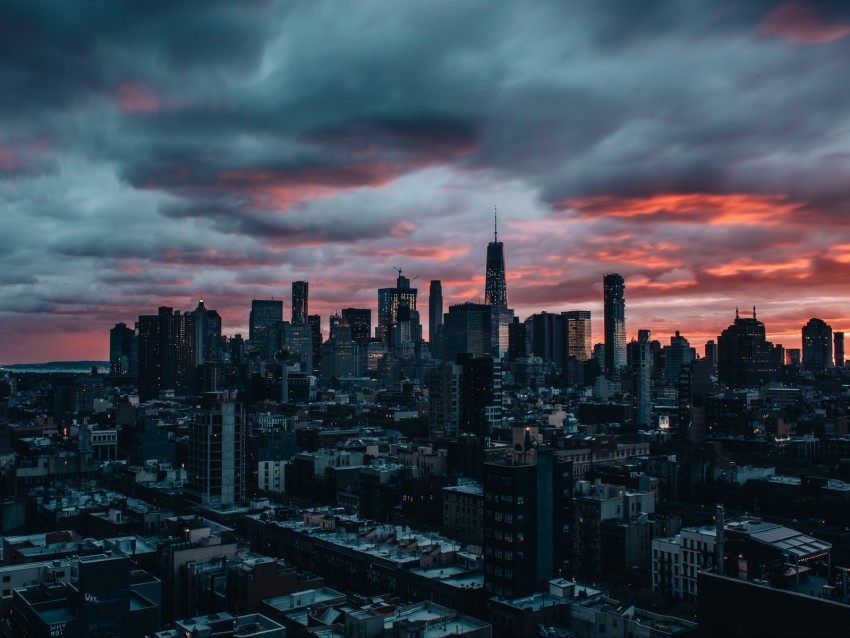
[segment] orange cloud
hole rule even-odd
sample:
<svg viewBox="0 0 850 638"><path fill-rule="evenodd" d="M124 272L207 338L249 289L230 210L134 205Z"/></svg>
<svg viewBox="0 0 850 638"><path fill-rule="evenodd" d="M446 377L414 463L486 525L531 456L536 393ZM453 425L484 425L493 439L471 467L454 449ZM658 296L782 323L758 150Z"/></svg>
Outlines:
<svg viewBox="0 0 850 638"><path fill-rule="evenodd" d="M760 26L762 33L778 37L792 44L805 45L813 45L829 43L850 35L850 24L832 23L821 14L815 5L804 2L786 2L772 9L762 20Z"/></svg>
<svg viewBox="0 0 850 638"><path fill-rule="evenodd" d="M415 259L424 259L436 261L446 261L469 254L469 247L446 247L417 244L412 245L390 248L373 249L369 251L369 254L385 257L386 256L401 255Z"/></svg>
<svg viewBox="0 0 850 638"><path fill-rule="evenodd" d="M558 203L556 207L563 210L572 210L581 215L610 217L640 221L672 221L688 223L706 223L710 225L777 225L803 208L803 204L791 201L786 195L718 194L695 193L691 194L659 194L646 197L624 198L607 195L568 200Z"/></svg>
<svg viewBox="0 0 850 638"><path fill-rule="evenodd" d="M776 262L772 263L758 262L748 258L739 258L717 266L705 269L705 273L719 277L729 277L744 274L754 274L769 275L780 274L784 277L788 277L796 279L803 279L808 278L813 265L811 259L801 258L786 262Z"/></svg>

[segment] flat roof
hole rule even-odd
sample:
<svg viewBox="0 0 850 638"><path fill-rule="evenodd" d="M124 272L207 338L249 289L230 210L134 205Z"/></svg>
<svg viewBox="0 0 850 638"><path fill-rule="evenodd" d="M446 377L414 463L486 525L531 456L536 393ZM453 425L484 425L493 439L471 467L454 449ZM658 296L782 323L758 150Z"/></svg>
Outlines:
<svg viewBox="0 0 850 638"><path fill-rule="evenodd" d="M791 529L783 527L778 527L772 529L756 533L751 536L754 540L761 542L798 558L805 558L831 550L831 544L811 537Z"/></svg>
<svg viewBox="0 0 850 638"><path fill-rule="evenodd" d="M483 486L479 484L462 484L464 485L447 486L442 489L445 491L455 492L479 496L483 496Z"/></svg>
<svg viewBox="0 0 850 638"><path fill-rule="evenodd" d="M277 610L283 612L321 603L339 599L345 599L345 595L340 592L326 587L321 588L306 590L280 596L273 598L263 600L264 603Z"/></svg>

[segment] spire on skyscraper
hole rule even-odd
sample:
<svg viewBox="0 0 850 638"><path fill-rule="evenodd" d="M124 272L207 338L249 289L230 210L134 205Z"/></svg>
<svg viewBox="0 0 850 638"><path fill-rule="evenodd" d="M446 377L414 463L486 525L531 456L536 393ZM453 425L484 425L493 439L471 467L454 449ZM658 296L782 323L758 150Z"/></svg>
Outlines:
<svg viewBox="0 0 850 638"><path fill-rule="evenodd" d="M498 243L497 221L497 206L494 205L494 243Z"/></svg>

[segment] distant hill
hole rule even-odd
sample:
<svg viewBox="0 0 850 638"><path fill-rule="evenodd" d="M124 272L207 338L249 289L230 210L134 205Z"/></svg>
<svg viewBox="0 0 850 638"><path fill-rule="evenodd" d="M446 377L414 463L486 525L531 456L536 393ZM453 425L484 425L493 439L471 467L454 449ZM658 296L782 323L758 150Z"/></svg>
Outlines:
<svg viewBox="0 0 850 638"><path fill-rule="evenodd" d="M53 361L55 362L39 363L5 364L0 364L0 369L22 372L89 372L93 367L97 367L101 371L108 371L109 367L109 361Z"/></svg>

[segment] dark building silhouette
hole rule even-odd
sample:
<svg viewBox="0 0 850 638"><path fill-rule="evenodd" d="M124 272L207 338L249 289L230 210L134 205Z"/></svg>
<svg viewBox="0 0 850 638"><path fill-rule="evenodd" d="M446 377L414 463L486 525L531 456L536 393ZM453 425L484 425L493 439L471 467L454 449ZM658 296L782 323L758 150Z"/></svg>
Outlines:
<svg viewBox="0 0 850 638"><path fill-rule="evenodd" d="M669 346L664 346L664 372L667 383L674 386L678 381L680 371L685 366L689 365L692 361L696 359L696 353L695 349L691 347L687 339L680 335L679 331L676 331L674 336L671 337Z"/></svg>
<svg viewBox="0 0 850 638"><path fill-rule="evenodd" d="M631 373L631 392L634 411L634 421L637 426L645 427L651 425L651 415L652 405L650 396L651 382L650 330L638 330L638 340L632 340L627 347L627 357Z"/></svg>
<svg viewBox="0 0 850 638"><path fill-rule="evenodd" d="M444 317L444 359L448 362L455 362L459 354L467 353L477 357L489 357L491 353L491 306L484 304L476 304L469 302L450 306L449 311Z"/></svg>
<svg viewBox="0 0 850 638"><path fill-rule="evenodd" d="M700 442L705 436L706 407L706 400L712 388L712 382L711 378L712 368L709 359L698 359L682 367L679 374L677 398L678 404L678 429L682 438Z"/></svg>
<svg viewBox="0 0 850 638"><path fill-rule="evenodd" d="M836 367L843 367L845 363L844 338L844 332L840 331L833 332L834 346L834 359Z"/></svg>
<svg viewBox="0 0 850 638"><path fill-rule="evenodd" d="M181 314L168 307L160 307L157 315L139 316L139 392L141 401L158 398L161 392L171 390L177 395L188 395L194 393L196 376L195 355L195 317L190 314Z"/></svg>
<svg viewBox="0 0 850 638"><path fill-rule="evenodd" d="M626 366L626 336L625 315L624 280L622 276L614 273L604 275L603 282L604 295L603 300L604 322L605 372L611 374Z"/></svg>
<svg viewBox="0 0 850 638"><path fill-rule="evenodd" d="M372 332L371 309L365 308L344 308L341 312L341 318L351 329L351 333L352 339L363 346L367 345L370 341Z"/></svg>
<svg viewBox="0 0 850 638"><path fill-rule="evenodd" d="M322 343L323 341L321 329L321 319L320 315L308 315L308 323L311 327L313 338L313 374L317 376L320 368L322 353Z"/></svg>
<svg viewBox="0 0 850 638"><path fill-rule="evenodd" d="M429 342L433 347L438 341L443 322L443 302L442 285L440 280L431 280L429 290Z"/></svg>
<svg viewBox="0 0 850 638"><path fill-rule="evenodd" d="M777 379L785 351L766 340L765 325L757 319L754 307L752 318L741 317L736 309L735 321L718 337L718 376L720 383L733 388L752 388Z"/></svg>
<svg viewBox="0 0 850 638"><path fill-rule="evenodd" d="M189 443L187 463L188 484L186 494L188 500L199 505L229 505L241 503L245 500L247 475L246 460L246 422L242 404L230 401L225 393L210 392L204 394L200 409L194 414L189 426Z"/></svg>
<svg viewBox="0 0 850 638"><path fill-rule="evenodd" d="M509 346L508 357L510 361L514 362L529 355L527 334L528 330L525 322L521 322L518 317L514 317L509 328Z"/></svg>
<svg viewBox="0 0 850 638"><path fill-rule="evenodd" d="M712 371L716 370L718 360L717 345L714 340L708 340L705 344L705 357L709 362Z"/></svg>
<svg viewBox="0 0 850 638"><path fill-rule="evenodd" d="M551 449L544 448L536 427L513 427L513 446L509 457L499 462L484 462L484 583L487 594L513 598L528 596L545 587L548 580L556 576L567 560L569 530L571 522L572 464L558 460Z"/></svg>
<svg viewBox="0 0 850 638"><path fill-rule="evenodd" d="M395 288L383 288L378 290L378 324L377 337L387 346L392 347L392 330L398 319L398 310L401 300L405 301L409 310L417 310L417 296L418 290L410 287L410 280L402 275L402 271L399 269Z"/></svg>
<svg viewBox="0 0 850 638"><path fill-rule="evenodd" d="M195 365L200 366L206 363L215 363L221 360L220 352L221 348L221 331L222 325L221 318L218 312L214 310L209 310L205 307L204 300L201 299L196 309L191 313L195 318Z"/></svg>
<svg viewBox="0 0 850 638"><path fill-rule="evenodd" d="M530 354L555 363L559 367L563 366L567 357L567 331L565 318L561 315L543 311L528 318L526 322L530 327Z"/></svg>
<svg viewBox="0 0 850 638"><path fill-rule="evenodd" d="M308 294L309 284L305 281L296 281L292 283L292 306L291 323L294 325L306 325L308 321Z"/></svg>
<svg viewBox="0 0 850 638"><path fill-rule="evenodd" d="M255 355L262 361L269 361L271 353L269 346L269 331L274 325L283 320L283 302L279 300L253 300L249 320L249 338L251 353Z"/></svg>
<svg viewBox="0 0 850 638"><path fill-rule="evenodd" d="M817 318L812 318L802 329L802 361L804 369L814 373L822 372L833 365L833 337L831 327L822 320Z"/></svg>
<svg viewBox="0 0 850 638"><path fill-rule="evenodd" d="M133 368L137 366L136 358L138 345L135 343L136 339L135 331L127 326L123 323L117 323L110 331L110 374L120 376L124 376L134 374Z"/></svg>
<svg viewBox="0 0 850 638"><path fill-rule="evenodd" d="M327 379L341 378L358 376L360 372L360 356L358 343L352 339L352 329L346 324L340 321L339 323L333 323L329 339L322 345L322 353L321 376Z"/></svg>

